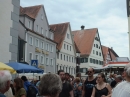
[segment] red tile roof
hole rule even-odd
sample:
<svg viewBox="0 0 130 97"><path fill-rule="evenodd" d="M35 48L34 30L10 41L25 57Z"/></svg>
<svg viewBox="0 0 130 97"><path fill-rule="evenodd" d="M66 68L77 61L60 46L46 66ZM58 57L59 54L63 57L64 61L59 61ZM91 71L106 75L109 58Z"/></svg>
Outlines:
<svg viewBox="0 0 130 97"><path fill-rule="evenodd" d="M51 28L54 32L54 42L55 40L58 44L57 47L60 51L62 46L62 45L66 35L68 26L69 26L69 22L65 23L55 24L50 25L50 30Z"/></svg>
<svg viewBox="0 0 130 97"><path fill-rule="evenodd" d="M26 15L34 19L35 19L40 9L43 5L36 5L36 6L22 7L20 7L20 15Z"/></svg>
<svg viewBox="0 0 130 97"><path fill-rule="evenodd" d="M81 53L81 54L79 55L84 56L90 55L92 48L96 33L98 32L98 29L97 28L94 28L90 29L86 29L82 30L72 31L72 33L74 37L73 38L78 48Z"/></svg>
<svg viewBox="0 0 130 97"><path fill-rule="evenodd" d="M104 60L106 60L108 52L108 47L104 46L102 46L103 56L104 56Z"/></svg>

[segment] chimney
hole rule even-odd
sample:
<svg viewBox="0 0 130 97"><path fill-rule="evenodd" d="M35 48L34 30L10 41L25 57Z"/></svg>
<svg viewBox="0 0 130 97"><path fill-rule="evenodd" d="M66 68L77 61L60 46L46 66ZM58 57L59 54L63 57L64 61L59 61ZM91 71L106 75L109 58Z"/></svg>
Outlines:
<svg viewBox="0 0 130 97"><path fill-rule="evenodd" d="M81 30L84 30L85 26L83 24L81 27Z"/></svg>

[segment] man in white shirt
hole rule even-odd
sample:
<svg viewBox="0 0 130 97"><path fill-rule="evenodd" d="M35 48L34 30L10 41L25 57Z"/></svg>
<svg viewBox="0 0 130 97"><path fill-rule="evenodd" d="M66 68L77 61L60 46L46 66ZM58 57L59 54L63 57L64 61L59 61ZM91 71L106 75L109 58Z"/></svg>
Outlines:
<svg viewBox="0 0 130 97"><path fill-rule="evenodd" d="M130 63L128 64L127 64L124 70L124 74L126 79L126 81L120 82L114 89L112 95L112 97L130 97Z"/></svg>

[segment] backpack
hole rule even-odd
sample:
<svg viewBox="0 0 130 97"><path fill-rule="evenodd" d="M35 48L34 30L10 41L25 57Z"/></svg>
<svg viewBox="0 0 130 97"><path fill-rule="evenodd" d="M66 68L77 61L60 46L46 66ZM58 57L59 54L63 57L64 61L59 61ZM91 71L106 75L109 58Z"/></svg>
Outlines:
<svg viewBox="0 0 130 97"><path fill-rule="evenodd" d="M36 97L37 91L38 90L34 87L36 86L30 85L28 86L27 97Z"/></svg>

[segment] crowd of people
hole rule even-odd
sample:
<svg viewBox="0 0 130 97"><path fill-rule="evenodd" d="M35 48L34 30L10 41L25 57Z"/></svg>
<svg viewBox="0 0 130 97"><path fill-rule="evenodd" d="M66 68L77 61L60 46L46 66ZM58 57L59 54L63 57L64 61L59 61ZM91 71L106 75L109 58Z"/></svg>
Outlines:
<svg viewBox="0 0 130 97"><path fill-rule="evenodd" d="M84 81L81 77L81 72L77 73L76 77L70 76L69 73L65 73L63 70L59 70L57 74L48 73L48 74L43 75L43 77L38 81L34 84L28 81L28 80L25 75L20 78L15 78L12 82L12 77L9 71L4 70L0 70L0 97L130 97L130 64L128 64L124 69L124 71L122 75L112 74L108 77L103 74L105 73L100 73L96 76L94 76L94 70L93 68L89 68L87 72L87 77Z"/></svg>

